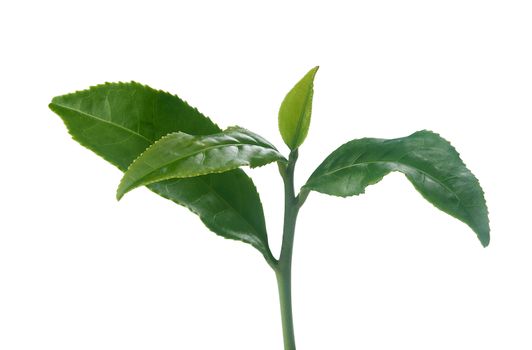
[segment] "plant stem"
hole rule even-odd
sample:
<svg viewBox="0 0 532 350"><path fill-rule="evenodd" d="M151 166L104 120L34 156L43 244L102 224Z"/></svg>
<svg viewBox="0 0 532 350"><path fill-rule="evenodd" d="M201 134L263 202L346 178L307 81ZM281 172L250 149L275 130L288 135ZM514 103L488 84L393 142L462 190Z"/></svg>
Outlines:
<svg viewBox="0 0 532 350"><path fill-rule="evenodd" d="M298 155L297 149L290 153L288 165L282 172L285 190L285 208L282 247L278 263L275 270L277 279L279 293L283 331L284 347L285 350L296 350L292 312L291 285L291 268L294 237L296 222L300 206L294 192L294 170Z"/></svg>
<svg viewBox="0 0 532 350"><path fill-rule="evenodd" d="M276 273L280 300L282 322L284 346L284 350L296 350L293 322L292 312L291 291L291 277L290 268L285 272L281 272L279 271Z"/></svg>

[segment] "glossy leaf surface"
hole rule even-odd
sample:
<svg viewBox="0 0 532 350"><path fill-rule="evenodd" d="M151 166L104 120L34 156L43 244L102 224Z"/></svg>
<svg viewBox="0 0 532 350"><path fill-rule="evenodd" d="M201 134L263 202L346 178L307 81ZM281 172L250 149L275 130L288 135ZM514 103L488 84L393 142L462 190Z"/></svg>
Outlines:
<svg viewBox="0 0 532 350"><path fill-rule="evenodd" d="M426 200L430 202L438 208L469 225L484 246L488 246L490 237L488 214L483 192L477 179L467 168L460 158L458 153L450 143L435 133L428 131L419 131L407 137L387 140L383 139L366 138L351 141L341 146L325 159L308 180L304 188L338 196L348 196L362 194L367 186L377 183L386 175L392 171L402 172Z"/></svg>
<svg viewBox="0 0 532 350"><path fill-rule="evenodd" d="M319 67L314 67L290 90L284 99L280 107L278 120L280 133L286 145L292 150L298 148L304 141L308 133L312 112L313 86L314 78Z"/></svg>
<svg viewBox="0 0 532 350"><path fill-rule="evenodd" d="M195 136L180 132L167 135L154 143L133 162L125 173L117 191L118 200L126 193L134 188L170 179L191 177L213 173L221 173L244 166L257 167L273 162L286 160L270 143L258 135L240 127L232 127L219 134Z"/></svg>
<svg viewBox="0 0 532 350"><path fill-rule="evenodd" d="M209 135L222 131L213 122L176 96L135 83L107 83L83 91L55 97L49 107L62 118L73 138L123 171L149 146L157 140L170 133L181 132L193 135ZM243 241L251 244L261 251L267 259L271 259L271 254L268 244L262 205L252 181L242 170L238 169L222 174L212 174L198 177L165 181L148 186L152 191L185 207L196 213L211 230L224 237Z"/></svg>

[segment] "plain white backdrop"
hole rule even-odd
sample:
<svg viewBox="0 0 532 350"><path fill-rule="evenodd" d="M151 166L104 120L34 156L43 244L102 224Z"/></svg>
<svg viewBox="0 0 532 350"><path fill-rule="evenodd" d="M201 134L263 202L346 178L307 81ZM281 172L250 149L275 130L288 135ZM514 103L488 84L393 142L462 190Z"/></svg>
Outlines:
<svg viewBox="0 0 532 350"><path fill-rule="evenodd" d="M0 350L70 349L232 349L270 350L283 348L275 276L253 247L219 237L205 229L195 215L141 188L117 203L114 194L122 173L70 139L60 119L46 107L52 97L108 81L138 81L179 95L223 127L237 124L258 132L287 152L277 131L277 110L285 94L310 67L321 65L315 82L314 109L309 135L301 150L296 182L301 185L323 158L343 142L365 136L389 138L404 136L421 129L435 130L453 143L484 188L490 212L493 242L483 249L471 229L426 203L402 175L392 174L360 196L344 199L311 194L300 215L294 254L294 313L298 349L532 350L532 263L530 127L532 112L532 8L529 1L262 1L123 1L31 1L3 2L0 6L1 177L0 246ZM248 172L258 186L265 209L272 249L279 251L282 216L282 189L275 165Z"/></svg>

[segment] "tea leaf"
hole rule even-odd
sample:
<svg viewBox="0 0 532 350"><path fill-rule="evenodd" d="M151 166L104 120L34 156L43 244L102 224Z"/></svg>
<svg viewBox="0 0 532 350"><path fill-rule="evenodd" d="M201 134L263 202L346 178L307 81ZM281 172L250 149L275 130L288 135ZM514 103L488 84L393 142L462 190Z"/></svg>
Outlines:
<svg viewBox="0 0 532 350"><path fill-rule="evenodd" d="M258 135L242 128L232 127L221 133L203 136L195 136L180 132L169 134L153 144L132 163L124 175L117 191L118 200L126 193L134 188L169 179L192 177L212 173L222 173L243 166L257 167L276 161L286 162L285 158L267 141Z"/></svg>
<svg viewBox="0 0 532 350"><path fill-rule="evenodd" d="M366 187L378 182L391 171L398 171L403 173L424 198L443 211L466 223L477 235L483 246L488 246L490 237L488 213L482 189L477 179L467 168L460 158L458 153L450 143L435 133L428 131L419 131L407 137L388 140L368 138L350 141L331 153L310 177L303 189L313 190L327 194L346 197L363 193Z"/></svg>
<svg viewBox="0 0 532 350"><path fill-rule="evenodd" d="M170 133L181 132L193 135L206 135L218 133L222 131L213 122L178 97L137 83L108 83L71 94L55 97L49 107L62 118L73 138L123 171L149 146L157 140ZM271 262L273 258L268 243L262 205L259 196L251 179L241 170L237 169L223 174L212 174L193 178L169 180L147 186L156 193L186 207L199 216L209 229L221 236L246 242L256 247Z"/></svg>
<svg viewBox="0 0 532 350"><path fill-rule="evenodd" d="M313 83L315 75L319 67L314 67L290 90L284 99L280 107L278 120L280 133L286 145L292 150L298 148L304 141L308 133L312 111L313 87Z"/></svg>

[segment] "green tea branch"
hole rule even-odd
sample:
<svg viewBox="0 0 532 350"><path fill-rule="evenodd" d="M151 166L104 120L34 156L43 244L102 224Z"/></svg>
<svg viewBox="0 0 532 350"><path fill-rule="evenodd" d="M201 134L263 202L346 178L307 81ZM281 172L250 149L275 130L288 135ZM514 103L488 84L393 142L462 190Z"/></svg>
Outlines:
<svg viewBox="0 0 532 350"><path fill-rule="evenodd" d="M422 130L405 137L390 139L365 138L349 141L332 152L315 170L297 194L294 187L294 174L300 148L307 136L310 125L314 91L313 86L318 67L314 67L288 93L281 104L278 117L279 130L283 140L290 150L288 159L263 137L243 127L230 127L223 130L196 109L174 95L136 83L108 83L73 93L53 98L49 108L61 117L73 139L124 172L115 194L119 200L132 189L145 186L155 193L191 210L213 232L223 237L248 243L259 251L276 275L278 286L285 350L296 350L292 307L292 257L298 212L312 191L334 196L345 197L363 194L367 186L374 185L391 172L401 172L421 195L437 208L463 222L473 230L483 246L488 246L490 238L489 218L483 192L477 179L465 165L452 145L436 133ZM273 255L269 246L262 203L253 181L241 168L262 166L276 162L284 184L284 219L281 251L278 260Z"/></svg>

